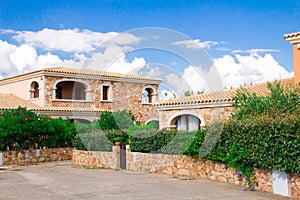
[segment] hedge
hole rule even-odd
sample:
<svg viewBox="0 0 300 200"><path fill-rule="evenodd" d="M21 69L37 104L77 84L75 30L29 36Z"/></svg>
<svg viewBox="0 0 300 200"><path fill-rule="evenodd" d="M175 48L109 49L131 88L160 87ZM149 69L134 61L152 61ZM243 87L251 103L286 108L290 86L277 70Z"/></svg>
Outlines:
<svg viewBox="0 0 300 200"><path fill-rule="evenodd" d="M108 130L104 131L100 130L95 130L97 131L83 133L83 132L77 134L73 141L74 147L79 150L100 151L112 151L112 147L115 143L116 138L122 142L124 142L128 139L128 135L120 130Z"/></svg>
<svg viewBox="0 0 300 200"><path fill-rule="evenodd" d="M41 148L45 147L52 148L70 146L76 132L75 126L71 122L69 119L63 120L65 119L57 118L56 119L41 115L37 115L35 112L29 111L24 108L19 107L18 109L4 110L0 112L0 150L16 150L34 148Z"/></svg>

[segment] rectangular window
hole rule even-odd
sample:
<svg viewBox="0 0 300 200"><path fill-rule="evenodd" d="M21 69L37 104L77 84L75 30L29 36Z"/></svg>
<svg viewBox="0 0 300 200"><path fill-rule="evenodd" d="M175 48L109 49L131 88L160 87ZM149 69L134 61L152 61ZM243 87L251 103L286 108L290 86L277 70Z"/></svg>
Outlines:
<svg viewBox="0 0 300 200"><path fill-rule="evenodd" d="M103 101L107 101L111 100L110 97L110 86L106 85L102 85L102 99Z"/></svg>

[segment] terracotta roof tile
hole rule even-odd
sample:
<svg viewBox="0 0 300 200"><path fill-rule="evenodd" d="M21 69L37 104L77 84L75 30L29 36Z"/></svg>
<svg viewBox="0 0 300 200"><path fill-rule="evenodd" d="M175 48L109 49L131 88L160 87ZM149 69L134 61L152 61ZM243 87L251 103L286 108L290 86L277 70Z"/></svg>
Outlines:
<svg viewBox="0 0 300 200"><path fill-rule="evenodd" d="M16 96L12 94L0 94L0 110L12 109L16 109L20 106L22 107L26 107L26 108L31 110L42 109L42 107L36 104L32 103L31 102Z"/></svg>
<svg viewBox="0 0 300 200"><path fill-rule="evenodd" d="M0 94L0 110L17 109L20 105L20 107L24 107L28 109L28 110L39 111L52 111L71 112L100 112L104 110L96 108L95 108L73 107L46 107L40 106L31 102L16 96L12 94Z"/></svg>
<svg viewBox="0 0 300 200"><path fill-rule="evenodd" d="M59 66L61 67L47 68L46 68L42 71L49 72L53 72L71 74L76 74L85 75L109 77L114 78L120 78L120 79L124 78L142 80L153 80L162 82L162 80L160 79L148 77L132 75L128 74L117 73L113 72L100 71L89 69L75 68L71 68L65 67Z"/></svg>
<svg viewBox="0 0 300 200"><path fill-rule="evenodd" d="M269 90L265 81L264 83L262 83L251 85L245 87L230 89L226 89L222 91L215 92L203 94L195 96L178 98L163 101L155 103L154 106L163 107L187 105L205 104L208 103L218 103L220 102L229 103L233 101L236 94L238 90L243 90L247 91L251 93L255 93L260 96L268 95L269 91ZM289 79L284 79L280 80L281 84L284 86L289 86L294 85L294 78L287 78Z"/></svg>
<svg viewBox="0 0 300 200"><path fill-rule="evenodd" d="M294 32L296 33L285 34L284 37L286 39L290 39L295 37L299 37L300 36L300 32Z"/></svg>
<svg viewBox="0 0 300 200"><path fill-rule="evenodd" d="M100 112L104 110L96 108L94 108L96 109L92 108L76 107L43 107L38 111L52 111L69 112Z"/></svg>

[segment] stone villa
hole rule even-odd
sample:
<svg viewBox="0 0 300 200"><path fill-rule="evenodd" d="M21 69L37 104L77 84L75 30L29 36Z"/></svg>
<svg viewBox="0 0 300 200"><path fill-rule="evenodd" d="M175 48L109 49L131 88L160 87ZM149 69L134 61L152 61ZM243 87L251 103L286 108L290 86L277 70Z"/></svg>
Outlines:
<svg viewBox="0 0 300 200"><path fill-rule="evenodd" d="M102 72L93 70L59 67L54 68L48 68L0 80L0 109L12 109L20 106L25 107L38 113L54 117L68 117L75 120L84 121L88 122L99 118L101 111L108 110L114 111L128 109L143 123L153 120L158 120L158 113L154 110L152 105L157 99L158 85L163 81L158 79L108 72Z"/></svg>

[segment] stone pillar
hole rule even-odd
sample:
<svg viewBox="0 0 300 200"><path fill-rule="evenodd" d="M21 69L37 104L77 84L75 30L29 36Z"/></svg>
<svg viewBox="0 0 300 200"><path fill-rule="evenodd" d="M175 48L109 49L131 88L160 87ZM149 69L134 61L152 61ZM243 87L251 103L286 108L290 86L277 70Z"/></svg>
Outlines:
<svg viewBox="0 0 300 200"><path fill-rule="evenodd" d="M114 163L115 161L113 168L114 169L120 169L120 146L112 146L113 157Z"/></svg>
<svg viewBox="0 0 300 200"><path fill-rule="evenodd" d="M92 90L88 90L84 91L86 92L86 100L88 101L92 101L93 99L93 95Z"/></svg>

